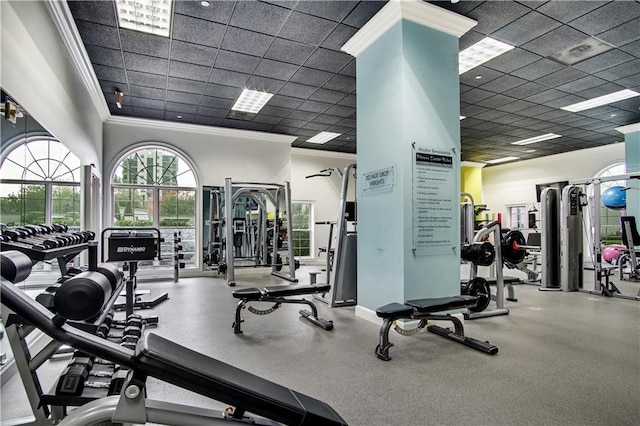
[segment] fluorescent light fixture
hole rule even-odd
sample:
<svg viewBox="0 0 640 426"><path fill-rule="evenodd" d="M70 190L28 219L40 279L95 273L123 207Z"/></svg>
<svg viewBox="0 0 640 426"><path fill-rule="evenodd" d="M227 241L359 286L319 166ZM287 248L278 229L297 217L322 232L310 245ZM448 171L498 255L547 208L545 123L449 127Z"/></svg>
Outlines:
<svg viewBox="0 0 640 426"><path fill-rule="evenodd" d="M563 137L560 135L552 133L542 135L522 140L511 143L513 145L527 145L539 142L553 139Z"/></svg>
<svg viewBox="0 0 640 426"><path fill-rule="evenodd" d="M312 143L322 144L327 142L341 135L340 133L326 132L323 131L314 136L307 140L307 142Z"/></svg>
<svg viewBox="0 0 640 426"><path fill-rule="evenodd" d="M459 53L459 74L462 74L480 65L489 61L514 48L515 47L488 37L487 37Z"/></svg>
<svg viewBox="0 0 640 426"><path fill-rule="evenodd" d="M231 109L237 111L252 113L256 113L260 111L273 95L273 94L265 92L257 91L248 89L244 89L243 91Z"/></svg>
<svg viewBox="0 0 640 426"><path fill-rule="evenodd" d="M627 99L638 96L640 96L640 93L627 89L626 89L606 95L605 95L585 101L566 106L560 109L566 110L572 112L577 112L597 107L608 104Z"/></svg>
<svg viewBox="0 0 640 426"><path fill-rule="evenodd" d="M528 149L530 150L526 150L525 153L532 153L537 151L534 149Z"/></svg>
<svg viewBox="0 0 640 426"><path fill-rule="evenodd" d="M121 28L129 29L153 34L165 37L169 37L172 11L173 0L117 0L116 3L119 24Z"/></svg>
<svg viewBox="0 0 640 426"><path fill-rule="evenodd" d="M461 121L467 118L466 116L460 116L460 121Z"/></svg>
<svg viewBox="0 0 640 426"><path fill-rule="evenodd" d="M492 164L494 164L518 160L521 158L519 157L507 156L509 157L497 158L499 159L489 160L485 161L485 163Z"/></svg>

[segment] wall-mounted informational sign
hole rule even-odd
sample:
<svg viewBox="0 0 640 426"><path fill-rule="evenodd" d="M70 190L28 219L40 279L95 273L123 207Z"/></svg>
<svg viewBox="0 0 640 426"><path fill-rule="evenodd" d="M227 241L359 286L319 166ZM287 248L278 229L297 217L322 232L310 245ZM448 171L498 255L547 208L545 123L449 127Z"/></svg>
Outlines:
<svg viewBox="0 0 640 426"><path fill-rule="evenodd" d="M388 167L383 169L367 173L363 173L361 180L361 187L363 192L366 193L372 190L391 189L394 183L394 167Z"/></svg>
<svg viewBox="0 0 640 426"><path fill-rule="evenodd" d="M456 181L455 174L457 163L454 153L442 149L419 147L414 143L412 152L413 158L412 188L413 192L413 249L416 253L427 254L442 254L451 253L458 245L455 229L456 225L455 218L459 215L458 208L458 197L459 189L455 187Z"/></svg>

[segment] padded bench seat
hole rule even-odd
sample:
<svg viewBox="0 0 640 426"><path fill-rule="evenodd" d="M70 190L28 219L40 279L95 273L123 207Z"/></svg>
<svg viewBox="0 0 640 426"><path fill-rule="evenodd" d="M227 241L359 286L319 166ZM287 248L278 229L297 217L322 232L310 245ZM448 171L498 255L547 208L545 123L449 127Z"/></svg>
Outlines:
<svg viewBox="0 0 640 426"><path fill-rule="evenodd" d="M149 332L138 344L135 355L139 370L151 376L200 394L268 418L289 425L346 425L345 421L328 405L323 402L292 390L197 352L193 351Z"/></svg>
<svg viewBox="0 0 640 426"><path fill-rule="evenodd" d="M328 293L331 287L328 283L321 285L302 285L294 286L286 285L266 287L259 289L254 287L236 290L232 293L233 297L240 300L236 308L235 320L232 326L235 334L242 334L241 324L244 320L241 317L241 310L245 308L248 302L271 302L275 304L270 308L262 310L257 309L252 306L247 307L249 311L258 315L265 315L271 313L280 308L282 304L304 304L309 306L310 310L299 310L301 316L318 326L326 330L333 330L333 322L324 320L318 317L317 308L312 302L304 298L294 298L294 296L302 296L311 294Z"/></svg>

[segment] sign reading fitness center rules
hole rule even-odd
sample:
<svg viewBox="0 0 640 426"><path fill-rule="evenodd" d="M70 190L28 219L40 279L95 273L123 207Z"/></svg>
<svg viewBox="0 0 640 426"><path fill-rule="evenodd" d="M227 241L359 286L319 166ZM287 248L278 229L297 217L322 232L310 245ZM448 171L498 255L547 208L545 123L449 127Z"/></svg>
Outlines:
<svg viewBox="0 0 640 426"><path fill-rule="evenodd" d="M456 247L454 227L454 217L457 213L457 204L453 197L459 192L454 189L454 158L451 152L441 149L419 147L414 144L413 175L412 183L413 187L413 249L417 252L424 254L444 254L451 253L452 247Z"/></svg>

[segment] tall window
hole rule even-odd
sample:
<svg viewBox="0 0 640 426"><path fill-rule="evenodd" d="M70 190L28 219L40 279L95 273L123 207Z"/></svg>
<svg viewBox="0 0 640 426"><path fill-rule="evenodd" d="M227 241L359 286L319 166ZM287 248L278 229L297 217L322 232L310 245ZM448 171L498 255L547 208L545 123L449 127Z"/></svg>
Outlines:
<svg viewBox="0 0 640 426"><path fill-rule="evenodd" d="M313 219L313 206L311 203L299 202L292 202L292 227L294 247L294 256L299 257L311 257L313 241L312 227Z"/></svg>
<svg viewBox="0 0 640 426"><path fill-rule="evenodd" d="M621 244L621 231L620 222L621 210L614 210L604 207L601 203L600 207L600 222L601 240L604 245L617 244ZM608 177L621 175L626 173L626 168L624 163L616 163L602 170L596 177ZM600 184L601 194L609 188L613 186L622 186L627 187L625 179L619 181L615 181L603 182ZM590 190L591 194L593 190L591 186Z"/></svg>
<svg viewBox="0 0 640 426"><path fill-rule="evenodd" d="M145 147L125 155L115 169L112 181L112 213L114 226L126 228L149 227L159 228L165 241L162 246L163 260L161 266L172 267L172 261L174 232L181 231L185 267L197 267L196 240L196 181L195 176L188 162L179 155L165 148L159 147ZM146 266L141 261L140 266Z"/></svg>
<svg viewBox="0 0 640 426"><path fill-rule="evenodd" d="M50 137L27 137L27 142L16 147L7 154L0 166L0 221L10 227L32 224L53 223L67 224L71 229L79 230L80 224L80 160L60 142Z"/></svg>
<svg viewBox="0 0 640 426"><path fill-rule="evenodd" d="M527 213L526 206L510 206L509 209L510 225L511 229L523 229L527 227L527 217L528 219Z"/></svg>

